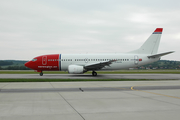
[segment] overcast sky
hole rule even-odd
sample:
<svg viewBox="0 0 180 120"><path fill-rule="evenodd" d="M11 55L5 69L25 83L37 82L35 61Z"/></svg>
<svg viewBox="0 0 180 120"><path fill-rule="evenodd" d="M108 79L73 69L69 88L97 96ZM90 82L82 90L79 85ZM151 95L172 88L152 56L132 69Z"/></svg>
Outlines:
<svg viewBox="0 0 180 120"><path fill-rule="evenodd" d="M158 52L176 51L176 52L161 58L164 60L175 60L180 61L180 0L105 0L0 0L0 60L10 59L21 60L29 60L37 56L46 54L67 53L115 53L128 52L139 48L152 33L158 27L164 28Z"/></svg>

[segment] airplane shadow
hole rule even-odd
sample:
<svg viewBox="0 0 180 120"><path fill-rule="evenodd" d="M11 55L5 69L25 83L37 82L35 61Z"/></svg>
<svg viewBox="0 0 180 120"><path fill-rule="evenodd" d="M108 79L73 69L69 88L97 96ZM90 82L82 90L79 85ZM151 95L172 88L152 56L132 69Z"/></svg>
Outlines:
<svg viewBox="0 0 180 120"><path fill-rule="evenodd" d="M43 78L47 77L58 78L56 77L62 78L60 77L67 78L100 78L105 76L103 75L92 76L91 74L80 74L82 75L76 74L45 74L42 76L37 75L39 74L32 74L29 76L36 77L42 77Z"/></svg>
<svg viewBox="0 0 180 120"><path fill-rule="evenodd" d="M68 75L68 77L90 77L93 78L91 77L95 78L104 77L104 75L99 75L95 76L84 74L86 75Z"/></svg>

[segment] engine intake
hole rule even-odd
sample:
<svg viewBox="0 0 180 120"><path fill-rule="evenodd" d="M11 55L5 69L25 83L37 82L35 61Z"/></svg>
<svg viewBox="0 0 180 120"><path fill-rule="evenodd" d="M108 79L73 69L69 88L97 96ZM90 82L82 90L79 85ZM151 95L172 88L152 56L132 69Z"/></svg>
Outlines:
<svg viewBox="0 0 180 120"><path fill-rule="evenodd" d="M85 72L85 71L83 66L75 65L69 65L68 68L68 73L73 74L81 74Z"/></svg>

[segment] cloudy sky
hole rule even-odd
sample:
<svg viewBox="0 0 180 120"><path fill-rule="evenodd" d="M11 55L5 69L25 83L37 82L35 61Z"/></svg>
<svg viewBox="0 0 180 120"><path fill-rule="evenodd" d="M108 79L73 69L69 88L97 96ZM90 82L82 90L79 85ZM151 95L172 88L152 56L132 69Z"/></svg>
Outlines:
<svg viewBox="0 0 180 120"><path fill-rule="evenodd" d="M0 0L0 60L10 59L21 60L29 60L37 56L45 54L68 53L115 53L132 51L140 47L156 28L160 27L164 28L158 52L176 51L175 53L162 57L162 59L171 60L176 60L180 61L180 1L178 0L102 0Z"/></svg>

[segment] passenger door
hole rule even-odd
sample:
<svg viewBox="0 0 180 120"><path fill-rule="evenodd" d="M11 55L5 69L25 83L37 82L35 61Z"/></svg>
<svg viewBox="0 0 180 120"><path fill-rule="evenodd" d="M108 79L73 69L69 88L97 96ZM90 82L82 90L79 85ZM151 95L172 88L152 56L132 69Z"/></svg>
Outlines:
<svg viewBox="0 0 180 120"><path fill-rule="evenodd" d="M47 63L47 56L43 56L42 59L42 65L46 65Z"/></svg>

